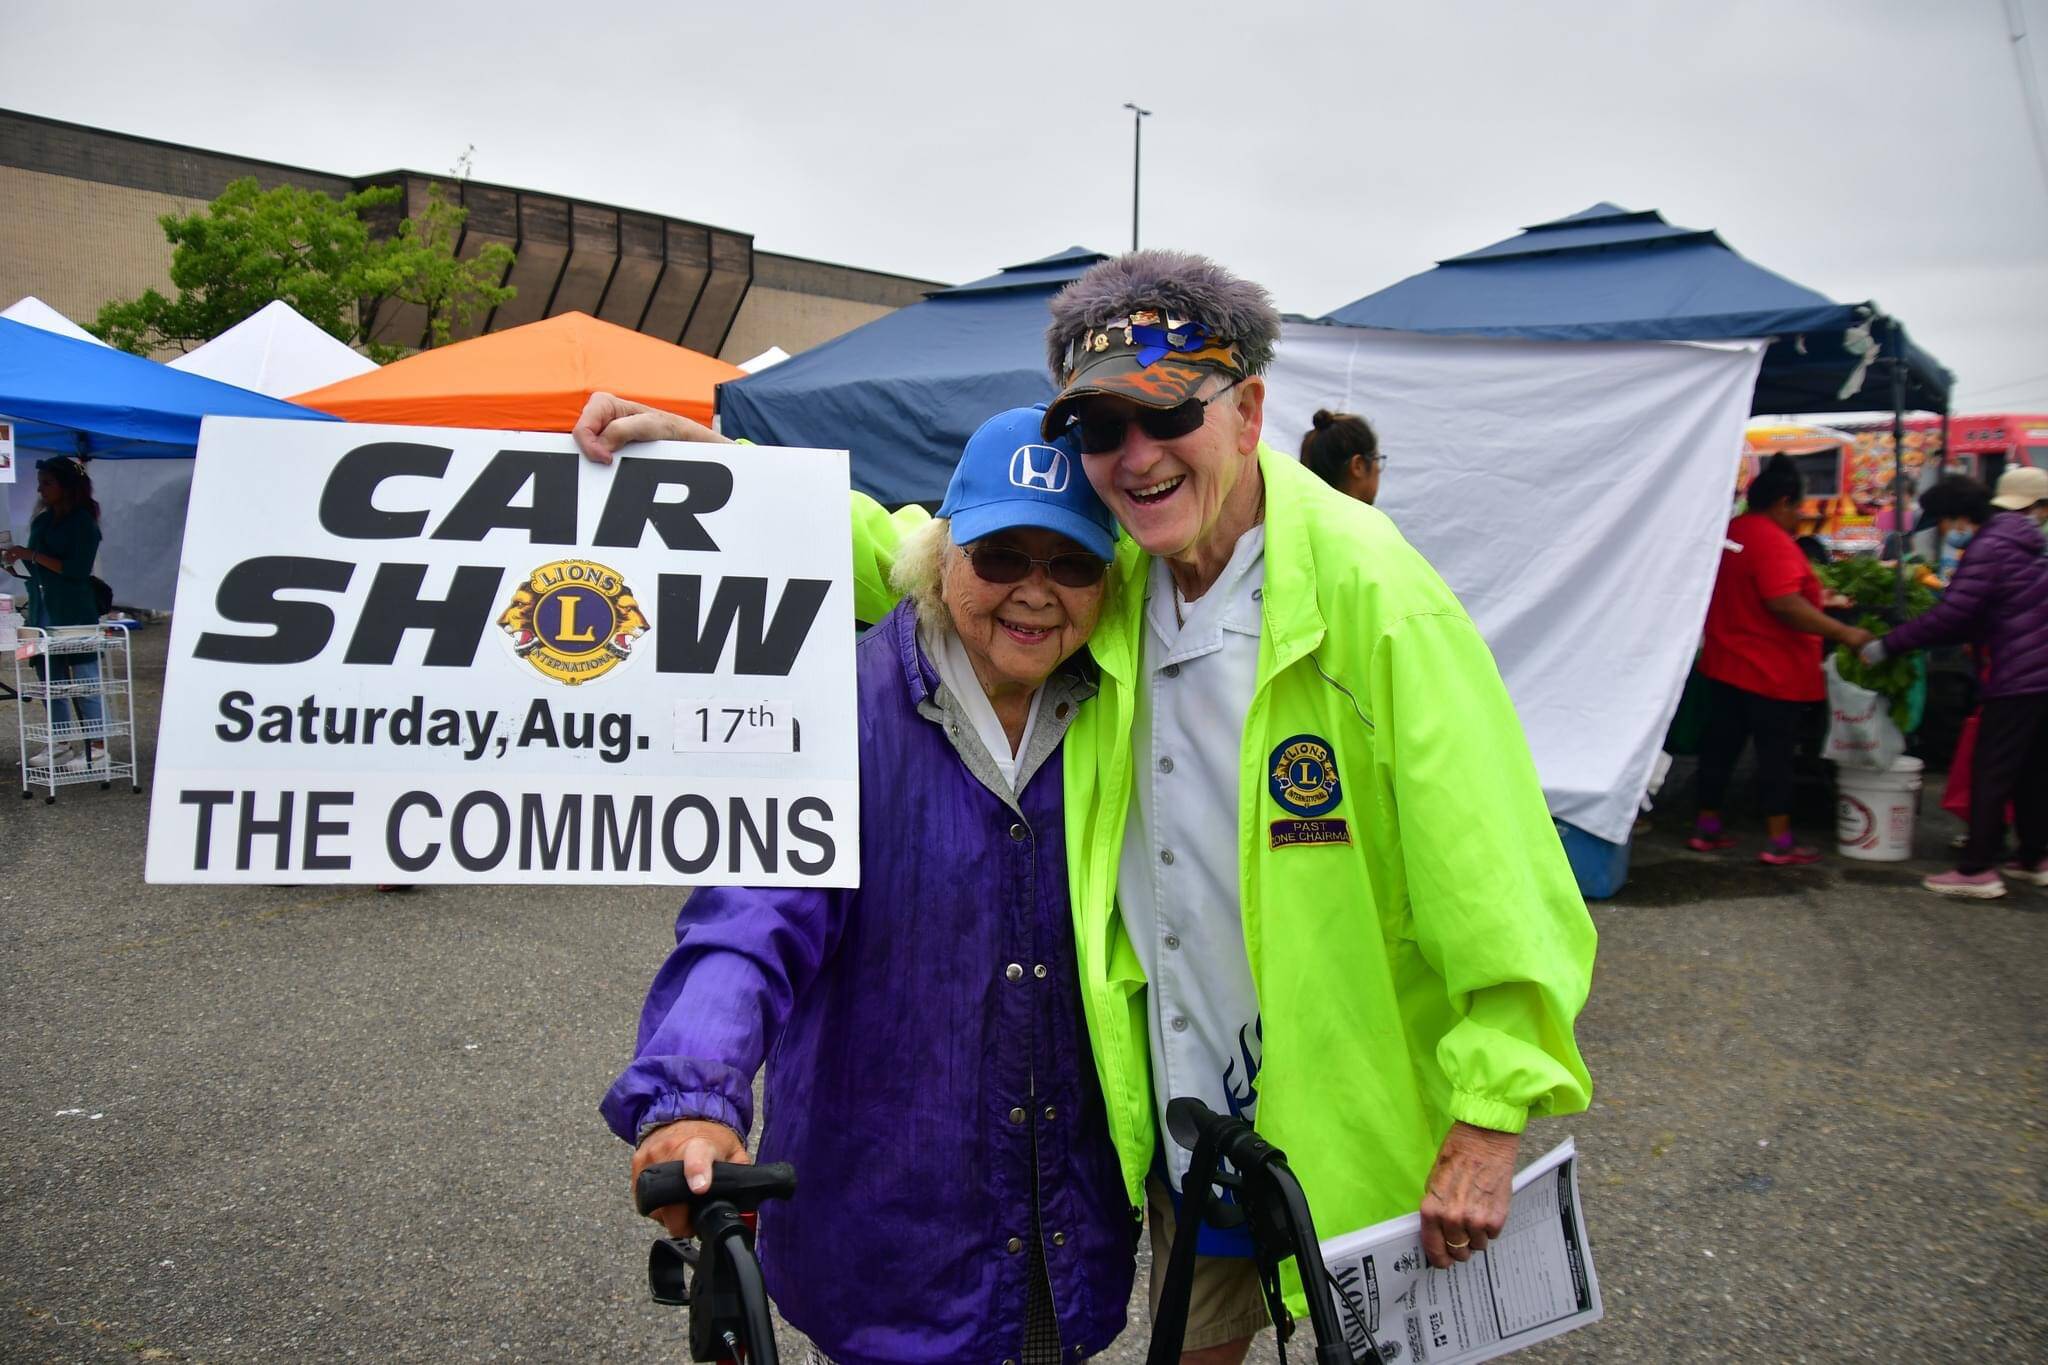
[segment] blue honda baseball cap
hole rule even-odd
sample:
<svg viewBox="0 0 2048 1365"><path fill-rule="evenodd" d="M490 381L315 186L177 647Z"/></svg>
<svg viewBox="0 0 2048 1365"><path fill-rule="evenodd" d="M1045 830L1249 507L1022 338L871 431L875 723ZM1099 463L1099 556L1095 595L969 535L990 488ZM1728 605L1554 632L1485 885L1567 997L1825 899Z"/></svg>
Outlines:
<svg viewBox="0 0 2048 1365"><path fill-rule="evenodd" d="M1116 521L1086 479L1076 447L1068 436L1047 442L1040 432L1046 404L1007 410L989 419L969 438L938 514L950 519L952 542L964 546L991 534L1018 527L1042 528L1066 536L1105 561L1114 559Z"/></svg>

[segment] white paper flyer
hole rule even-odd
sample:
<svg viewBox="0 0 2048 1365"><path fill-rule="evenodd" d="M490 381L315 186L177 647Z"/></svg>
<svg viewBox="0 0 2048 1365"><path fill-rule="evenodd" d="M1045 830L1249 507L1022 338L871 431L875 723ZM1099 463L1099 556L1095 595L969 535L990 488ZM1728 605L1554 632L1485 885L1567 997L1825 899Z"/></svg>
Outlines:
<svg viewBox="0 0 2048 1365"><path fill-rule="evenodd" d="M1361 1361L1372 1361L1367 1332L1379 1347L1380 1359L1422 1365L1460 1365L1487 1360L1600 1320L1603 1308L1580 1203L1575 1144L1569 1139L1516 1175L1509 1216L1501 1236L1486 1249L1445 1271L1429 1268L1422 1253L1419 1215L1411 1214L1324 1242L1321 1249L1334 1285L1338 1314L1351 1348Z"/></svg>

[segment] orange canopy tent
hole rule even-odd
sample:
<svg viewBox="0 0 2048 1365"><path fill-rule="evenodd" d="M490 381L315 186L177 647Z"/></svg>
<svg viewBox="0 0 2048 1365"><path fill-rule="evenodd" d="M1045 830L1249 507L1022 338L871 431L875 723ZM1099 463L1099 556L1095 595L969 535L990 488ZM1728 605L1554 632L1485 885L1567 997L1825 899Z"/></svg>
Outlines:
<svg viewBox="0 0 2048 1365"><path fill-rule="evenodd" d="M420 353L359 376L300 394L292 401L352 421L398 424L569 432L591 393L604 391L711 423L715 385L744 375L737 366L575 311L565 314Z"/></svg>

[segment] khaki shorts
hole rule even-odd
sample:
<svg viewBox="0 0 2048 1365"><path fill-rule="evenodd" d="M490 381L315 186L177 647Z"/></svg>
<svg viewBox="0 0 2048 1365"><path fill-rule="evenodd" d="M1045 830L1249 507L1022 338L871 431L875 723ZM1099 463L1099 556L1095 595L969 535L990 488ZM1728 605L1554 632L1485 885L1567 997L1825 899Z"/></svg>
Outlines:
<svg viewBox="0 0 2048 1365"><path fill-rule="evenodd" d="M1194 1351L1250 1338L1268 1325L1268 1316L1255 1262L1251 1257L1218 1257L1197 1255L1183 1350ZM1163 1294L1176 1223L1174 1212L1163 1183L1155 1173L1147 1179L1147 1221L1151 1253L1151 1266L1148 1301L1155 1322Z"/></svg>

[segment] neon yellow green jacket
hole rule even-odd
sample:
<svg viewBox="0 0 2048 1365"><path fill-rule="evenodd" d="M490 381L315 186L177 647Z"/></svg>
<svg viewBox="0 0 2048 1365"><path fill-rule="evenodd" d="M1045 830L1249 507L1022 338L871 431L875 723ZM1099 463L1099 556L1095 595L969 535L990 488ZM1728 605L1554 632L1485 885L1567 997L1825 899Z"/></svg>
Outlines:
<svg viewBox="0 0 2048 1365"><path fill-rule="evenodd" d="M1261 446L1266 495L1263 621L1257 688L1242 736L1239 827L1243 926L1264 1029L1256 1127L1289 1155L1325 1238L1412 1210L1451 1121L1519 1133L1529 1117L1583 1110L1591 1083L1574 1041L1573 1022L1588 995L1596 937L1547 810L1521 728L1487 646L1447 586L1380 512L1335 493L1295 461ZM1134 1205L1151 1164L1155 1142L1143 973L1115 906L1117 871L1132 788L1132 725L1147 557L1124 537L1091 651L1101 671L1101 690L1069 730L1063 747L1069 872L1083 998L1102 1090ZM862 499L855 516L857 610L876 620L891 603L886 574L898 536L924 514L913 508L892 516ZM1312 767L1310 789L1271 779L1294 740L1319 743L1337 781Z"/></svg>

